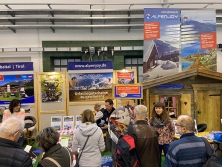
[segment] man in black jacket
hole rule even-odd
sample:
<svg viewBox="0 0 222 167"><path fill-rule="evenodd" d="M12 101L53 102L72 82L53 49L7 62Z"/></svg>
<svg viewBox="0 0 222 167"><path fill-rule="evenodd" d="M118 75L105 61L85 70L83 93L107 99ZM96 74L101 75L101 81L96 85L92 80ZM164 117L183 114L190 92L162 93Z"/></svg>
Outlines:
<svg viewBox="0 0 222 167"><path fill-rule="evenodd" d="M17 142L23 132L24 126L24 120L21 119L13 116L11 116L11 117L4 121L0 126L0 166L9 167L32 167L32 161L29 154L24 151L21 146Z"/></svg>

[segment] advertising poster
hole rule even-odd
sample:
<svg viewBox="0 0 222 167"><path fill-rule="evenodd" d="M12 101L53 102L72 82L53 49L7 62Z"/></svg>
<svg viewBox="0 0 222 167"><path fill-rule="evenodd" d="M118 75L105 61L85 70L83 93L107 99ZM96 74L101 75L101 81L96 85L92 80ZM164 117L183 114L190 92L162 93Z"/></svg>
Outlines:
<svg viewBox="0 0 222 167"><path fill-rule="evenodd" d="M112 98L112 93L113 75L112 62L106 62L100 61L102 62L69 62L68 69L69 67L69 98L70 102L80 101L93 100L104 100L110 98Z"/></svg>
<svg viewBox="0 0 222 167"><path fill-rule="evenodd" d="M62 75L60 74L53 74L47 75L43 74L42 76L41 74L41 87L42 101L43 103L48 102L62 102Z"/></svg>
<svg viewBox="0 0 222 167"><path fill-rule="evenodd" d="M51 127L57 130L58 131L60 131L62 126L62 116L52 116L51 119Z"/></svg>
<svg viewBox="0 0 222 167"><path fill-rule="evenodd" d="M112 81L113 75L113 73L83 73L79 74L73 73L75 74L69 74L69 97L70 101L90 100L98 100L102 99L102 100L106 99L113 94L111 94L113 79Z"/></svg>
<svg viewBox="0 0 222 167"><path fill-rule="evenodd" d="M82 119L81 115L76 115L76 120L75 125L76 129L80 127L79 126L82 124L81 117Z"/></svg>
<svg viewBox="0 0 222 167"><path fill-rule="evenodd" d="M142 92L143 94L142 87L143 86L135 84L133 85L114 85L113 88L113 98L117 98L130 99L142 99L143 97Z"/></svg>
<svg viewBox="0 0 222 167"><path fill-rule="evenodd" d="M74 128L74 117L72 116L63 116L63 130L70 130Z"/></svg>
<svg viewBox="0 0 222 167"><path fill-rule="evenodd" d="M118 71L116 73L117 80L119 85L120 84L135 84L135 75L134 71L128 71L124 72Z"/></svg>
<svg viewBox="0 0 222 167"><path fill-rule="evenodd" d="M197 58L199 55L200 62L208 68L214 71L216 71L217 67L217 52L216 47L217 49L216 36L216 11L214 10L182 10L181 13L181 46L182 66L182 70L186 70L187 69L193 64L194 64ZM198 55L198 52L201 53Z"/></svg>
<svg viewBox="0 0 222 167"><path fill-rule="evenodd" d="M180 9L166 8L155 9L153 8L144 8L144 40L143 63L143 79L144 81L153 79L179 72L179 66L180 44Z"/></svg>
<svg viewBox="0 0 222 167"><path fill-rule="evenodd" d="M9 104L11 100L16 99L20 100L22 104L23 103L34 103L34 79L33 74L25 74L19 75L0 75L0 104Z"/></svg>

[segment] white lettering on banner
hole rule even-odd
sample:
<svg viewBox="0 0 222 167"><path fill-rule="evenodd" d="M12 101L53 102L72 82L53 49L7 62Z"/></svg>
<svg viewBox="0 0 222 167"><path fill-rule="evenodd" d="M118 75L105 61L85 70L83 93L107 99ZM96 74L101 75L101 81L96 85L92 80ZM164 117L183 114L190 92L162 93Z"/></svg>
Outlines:
<svg viewBox="0 0 222 167"><path fill-rule="evenodd" d="M97 95L105 95L109 93L107 92L101 92L97 91L99 92L75 92L75 95L79 95L82 96L86 95L90 96Z"/></svg>
<svg viewBox="0 0 222 167"><path fill-rule="evenodd" d="M15 67L18 68L25 68L25 65L24 64L20 65L16 64Z"/></svg>
<svg viewBox="0 0 222 167"><path fill-rule="evenodd" d="M92 67L97 68L106 67L106 64L104 63L102 64L91 64L93 65L86 64L85 66L83 65L75 65L75 67L78 67L83 68L85 67L90 68L94 68Z"/></svg>
<svg viewBox="0 0 222 167"><path fill-rule="evenodd" d="M161 13L175 13L175 14L179 12L177 11L161 11Z"/></svg>
<svg viewBox="0 0 222 167"><path fill-rule="evenodd" d="M154 15L150 18L155 18L156 19L160 18L165 19L176 19L180 16L176 15Z"/></svg>
<svg viewBox="0 0 222 167"><path fill-rule="evenodd" d="M104 75L102 74L90 74L86 75L83 75L83 78L100 78Z"/></svg>
<svg viewBox="0 0 222 167"><path fill-rule="evenodd" d="M104 95L100 95L96 96L80 96L80 99L94 99L97 98L95 99L102 98L104 99Z"/></svg>
<svg viewBox="0 0 222 167"><path fill-rule="evenodd" d="M12 68L11 65L0 65L0 69L11 69Z"/></svg>

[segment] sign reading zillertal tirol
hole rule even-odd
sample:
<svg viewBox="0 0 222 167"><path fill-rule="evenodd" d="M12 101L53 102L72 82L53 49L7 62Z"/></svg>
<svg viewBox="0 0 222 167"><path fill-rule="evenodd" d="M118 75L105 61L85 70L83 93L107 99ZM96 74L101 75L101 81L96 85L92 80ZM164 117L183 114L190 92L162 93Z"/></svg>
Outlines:
<svg viewBox="0 0 222 167"><path fill-rule="evenodd" d="M112 89L100 89L96 90L89 90L91 91L83 90L77 90L71 94L69 94L69 97L70 101L80 101L97 100L101 100L112 99Z"/></svg>

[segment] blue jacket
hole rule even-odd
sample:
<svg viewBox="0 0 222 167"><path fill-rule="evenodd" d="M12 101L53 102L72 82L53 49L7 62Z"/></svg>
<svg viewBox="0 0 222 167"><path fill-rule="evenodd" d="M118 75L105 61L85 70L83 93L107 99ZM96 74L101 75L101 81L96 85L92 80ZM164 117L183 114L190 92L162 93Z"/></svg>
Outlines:
<svg viewBox="0 0 222 167"><path fill-rule="evenodd" d="M202 156L206 151L205 144L203 140L199 137L195 136L194 133L186 133L188 134L183 134L180 138L180 140L175 141L171 143L166 156L164 167L202 167L203 163L202 160Z"/></svg>

